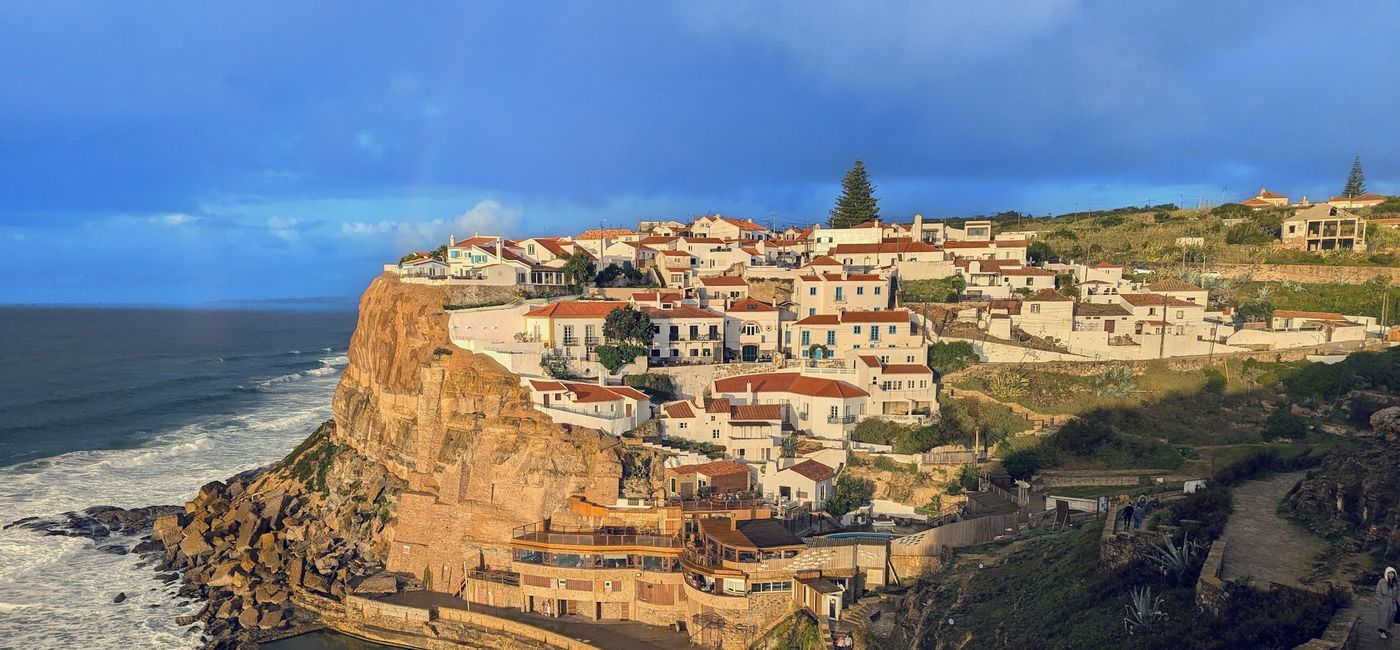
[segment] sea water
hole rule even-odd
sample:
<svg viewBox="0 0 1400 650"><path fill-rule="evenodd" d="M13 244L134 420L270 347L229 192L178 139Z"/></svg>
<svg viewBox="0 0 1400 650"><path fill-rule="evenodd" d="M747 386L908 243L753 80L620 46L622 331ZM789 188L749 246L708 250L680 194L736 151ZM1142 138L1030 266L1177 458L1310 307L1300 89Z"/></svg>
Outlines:
<svg viewBox="0 0 1400 650"><path fill-rule="evenodd" d="M330 403L354 323L352 306L319 305L310 309L145 309L0 307L0 525L28 516L50 516L95 505L127 507L184 503L203 485L282 458L331 415ZM199 634L174 623L177 616L196 613L203 604L177 598L178 582L163 584L138 556L105 553L89 539L49 536L18 528L0 531L0 648L194 648ZM128 595L123 603L112 602L119 592Z"/></svg>

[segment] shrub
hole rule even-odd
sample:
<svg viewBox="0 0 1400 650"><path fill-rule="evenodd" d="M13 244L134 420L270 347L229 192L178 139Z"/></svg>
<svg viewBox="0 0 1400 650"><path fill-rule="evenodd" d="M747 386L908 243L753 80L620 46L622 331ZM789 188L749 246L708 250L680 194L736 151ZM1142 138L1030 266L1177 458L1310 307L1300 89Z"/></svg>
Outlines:
<svg viewBox="0 0 1400 650"><path fill-rule="evenodd" d="M1125 365L1116 367L1093 377L1091 381L1093 395L1097 397L1127 397L1137 386L1136 378L1130 367Z"/></svg>
<svg viewBox="0 0 1400 650"><path fill-rule="evenodd" d="M1027 377L1021 372L1010 369L1003 369L986 381L986 387L989 394L996 399L1003 401L1014 401L1024 396L1029 385Z"/></svg>
<svg viewBox="0 0 1400 650"><path fill-rule="evenodd" d="M957 481L964 490L977 490L980 486L980 476L976 466L971 464L966 464L961 467L958 474Z"/></svg>
<svg viewBox="0 0 1400 650"><path fill-rule="evenodd" d="M1097 419L1091 418L1078 418L1067 423L1056 432L1051 439L1055 446L1072 454L1085 457L1093 455L1100 447L1114 438L1114 432L1108 425Z"/></svg>
<svg viewBox="0 0 1400 650"><path fill-rule="evenodd" d="M1040 467L1040 457L1038 451L1034 449L1021 449L1011 451L1002 458L1002 468L1015 480L1029 480Z"/></svg>
<svg viewBox="0 0 1400 650"><path fill-rule="evenodd" d="M839 517L869 502L874 492L874 485L870 481L844 474L837 479L833 496L826 502L826 511L834 516Z"/></svg>
<svg viewBox="0 0 1400 650"><path fill-rule="evenodd" d="M1287 439L1298 440L1306 438L1308 429L1308 420L1291 412L1288 408L1280 407L1270 414L1266 422L1262 436L1264 440Z"/></svg>
<svg viewBox="0 0 1400 650"><path fill-rule="evenodd" d="M941 376L964 369L979 362L979 357L969 342L965 341L940 342L931 345L928 352L928 367Z"/></svg>
<svg viewBox="0 0 1400 650"><path fill-rule="evenodd" d="M633 361L636 357L646 354L646 349L632 344L623 343L614 345L598 345L594 350L598 360L610 373L615 374L625 365Z"/></svg>
<svg viewBox="0 0 1400 650"><path fill-rule="evenodd" d="M872 417L860 421L852 430L851 439L858 442L881 445L893 445L896 439L905 433L907 427L887 419Z"/></svg>
<svg viewBox="0 0 1400 650"><path fill-rule="evenodd" d="M1212 368L1205 370L1203 373L1206 378L1206 382L1203 387L1203 392L1213 395L1220 396L1224 394L1227 384L1226 377L1219 371Z"/></svg>
<svg viewBox="0 0 1400 650"><path fill-rule="evenodd" d="M645 373L643 374L628 375L623 378L623 384L644 391L655 398L652 402L663 401L670 401L676 399L676 389L672 376L653 373Z"/></svg>

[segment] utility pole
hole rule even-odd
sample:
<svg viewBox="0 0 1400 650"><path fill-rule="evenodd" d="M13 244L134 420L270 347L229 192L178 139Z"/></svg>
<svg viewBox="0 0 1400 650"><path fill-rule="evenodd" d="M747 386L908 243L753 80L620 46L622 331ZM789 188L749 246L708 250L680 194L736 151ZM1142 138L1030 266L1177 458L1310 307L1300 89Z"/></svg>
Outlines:
<svg viewBox="0 0 1400 650"><path fill-rule="evenodd" d="M1166 331L1168 322L1167 319L1167 313L1169 297L1167 294L1163 294L1163 308L1161 316L1161 331L1159 347L1159 359L1164 358L1165 343Z"/></svg>

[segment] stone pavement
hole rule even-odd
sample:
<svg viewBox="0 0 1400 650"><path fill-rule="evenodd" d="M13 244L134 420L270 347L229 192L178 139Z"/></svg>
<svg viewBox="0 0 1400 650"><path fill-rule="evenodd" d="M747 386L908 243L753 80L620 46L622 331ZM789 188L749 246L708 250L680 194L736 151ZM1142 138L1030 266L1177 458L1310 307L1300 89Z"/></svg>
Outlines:
<svg viewBox="0 0 1400 650"><path fill-rule="evenodd" d="M1234 508L1222 537L1227 544L1220 577L1229 580L1239 580L1248 576L1257 587L1265 588L1271 583L1306 589L1312 588L1301 581L1312 574L1315 556L1325 548L1325 542L1277 513L1277 507L1289 490L1304 476L1303 471L1243 482L1233 490Z"/></svg>

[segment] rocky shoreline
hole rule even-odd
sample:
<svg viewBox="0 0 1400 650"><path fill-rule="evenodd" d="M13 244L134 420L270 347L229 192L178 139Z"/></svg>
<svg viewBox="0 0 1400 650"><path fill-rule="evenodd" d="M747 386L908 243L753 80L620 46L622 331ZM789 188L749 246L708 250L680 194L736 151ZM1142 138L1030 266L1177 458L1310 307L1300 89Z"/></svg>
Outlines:
<svg viewBox="0 0 1400 650"><path fill-rule="evenodd" d="M198 615L177 617L176 622L201 635L202 646L209 649L250 648L262 642L320 626L317 616L292 605L293 589L340 599L350 593L379 594L417 586L412 580L383 572L385 553L379 534L391 517L395 496L404 485L384 469L353 454L339 454L330 437L335 423L326 422L282 462L202 486L195 498L183 506L152 506L132 509L98 506L49 518L26 518L7 525L45 534L93 539L100 551L122 555L135 552L164 582L182 581L179 597L206 603ZM137 541L133 544L110 541L117 538ZM114 602L126 600L121 592Z"/></svg>

